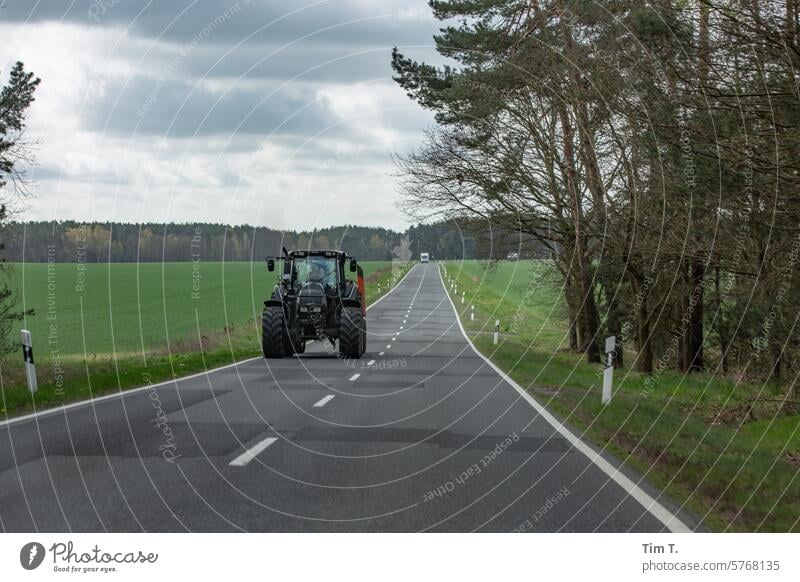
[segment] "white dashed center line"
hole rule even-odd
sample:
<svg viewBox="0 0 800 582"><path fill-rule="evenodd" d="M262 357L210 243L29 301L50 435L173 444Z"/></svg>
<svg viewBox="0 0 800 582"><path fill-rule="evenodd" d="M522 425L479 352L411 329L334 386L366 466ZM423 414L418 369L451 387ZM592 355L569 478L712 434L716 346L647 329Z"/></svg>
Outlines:
<svg viewBox="0 0 800 582"><path fill-rule="evenodd" d="M354 381L359 378L361 374L360 373L356 373L348 379L350 380L348 381Z"/></svg>
<svg viewBox="0 0 800 582"><path fill-rule="evenodd" d="M381 352L377 355L382 356L386 353L385 352Z"/></svg>
<svg viewBox="0 0 800 582"><path fill-rule="evenodd" d="M230 466L235 466L240 467L245 466L264 450L279 439L275 437L268 437L249 449L229 463Z"/></svg>
<svg viewBox="0 0 800 582"><path fill-rule="evenodd" d="M391 348L391 344L388 344L386 347L386 349L390 349Z"/></svg>
<svg viewBox="0 0 800 582"><path fill-rule="evenodd" d="M367 367L369 367L375 364L375 360L371 360L367 363Z"/></svg>
<svg viewBox="0 0 800 582"><path fill-rule="evenodd" d="M322 407L335 397L335 395L327 395L313 405L315 407Z"/></svg>

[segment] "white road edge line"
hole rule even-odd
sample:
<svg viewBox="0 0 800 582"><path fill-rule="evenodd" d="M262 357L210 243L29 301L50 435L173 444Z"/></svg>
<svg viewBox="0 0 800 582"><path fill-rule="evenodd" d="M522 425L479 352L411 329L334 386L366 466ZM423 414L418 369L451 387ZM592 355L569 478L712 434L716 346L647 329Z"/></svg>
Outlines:
<svg viewBox="0 0 800 582"><path fill-rule="evenodd" d="M91 405L115 398L129 395L171 384L175 384L182 381L200 377L253 361L262 359L261 355L240 361L186 376L143 386L137 388L125 389L114 393L96 397L52 408L43 409L43 410L8 419L0 422L0 427L6 426L29 420L40 418L54 414L83 406Z"/></svg>
<svg viewBox="0 0 800 582"><path fill-rule="evenodd" d="M313 405L315 407L322 407L335 397L336 396L332 394L324 397Z"/></svg>
<svg viewBox="0 0 800 582"><path fill-rule="evenodd" d="M278 440L276 437L268 437L255 445L229 463L230 466L242 467L245 466L264 450Z"/></svg>
<svg viewBox="0 0 800 582"><path fill-rule="evenodd" d="M437 269L445 294L449 301L462 334L474 352L481 358L511 386L558 432L576 449L585 455L588 459L611 479L621 487L634 499L669 529L672 533L693 533L691 529L676 515L663 506L628 477L622 473L613 465L579 438L537 401L523 388L496 365L479 351L468 336L459 316L455 304L447 291L440 270Z"/></svg>
<svg viewBox="0 0 800 582"><path fill-rule="evenodd" d="M129 389L122 389L112 394L108 394L56 407L50 408L0 421L0 427L8 426L30 420L37 419L83 406L92 405L108 400L138 393L143 391L200 377L219 371L254 361L263 359L261 355L236 362L178 378ZM413 265L395 286L367 307L366 311L394 292L417 266Z"/></svg>
<svg viewBox="0 0 800 582"><path fill-rule="evenodd" d="M359 373L357 373L355 374L349 378L349 381L354 381L359 378L361 374Z"/></svg>

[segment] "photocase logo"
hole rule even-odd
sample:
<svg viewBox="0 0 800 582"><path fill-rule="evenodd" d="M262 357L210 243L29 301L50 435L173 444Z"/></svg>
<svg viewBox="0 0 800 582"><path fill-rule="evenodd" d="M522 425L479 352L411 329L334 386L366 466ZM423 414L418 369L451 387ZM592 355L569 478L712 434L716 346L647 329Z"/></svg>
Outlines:
<svg viewBox="0 0 800 582"><path fill-rule="evenodd" d="M20 552L20 562L23 568L27 570L33 570L40 566L45 557L45 549L43 545L37 542L29 542L23 546Z"/></svg>

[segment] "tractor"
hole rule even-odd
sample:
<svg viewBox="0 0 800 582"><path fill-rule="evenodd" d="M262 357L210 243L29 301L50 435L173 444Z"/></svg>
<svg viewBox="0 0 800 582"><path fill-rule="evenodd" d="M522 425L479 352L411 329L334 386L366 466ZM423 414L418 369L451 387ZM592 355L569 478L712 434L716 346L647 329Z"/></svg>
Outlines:
<svg viewBox="0 0 800 582"><path fill-rule="evenodd" d="M282 273L270 298L264 302L262 318L262 352L265 358L279 358L304 353L307 341L314 340L321 341L328 340L333 348L338 343L339 357L359 359L366 350L366 314L363 270L356 260L342 251L322 250L294 250L290 252L283 248L283 257L267 257L267 267L270 272L275 271L276 261L282 261ZM349 270L357 275L356 281L345 278L345 265L349 265Z"/></svg>

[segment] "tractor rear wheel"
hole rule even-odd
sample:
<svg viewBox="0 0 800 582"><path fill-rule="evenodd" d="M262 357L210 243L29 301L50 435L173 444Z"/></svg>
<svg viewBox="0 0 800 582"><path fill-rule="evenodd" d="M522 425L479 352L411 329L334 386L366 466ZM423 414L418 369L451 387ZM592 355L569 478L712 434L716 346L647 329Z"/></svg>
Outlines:
<svg viewBox="0 0 800 582"><path fill-rule="evenodd" d="M359 359L363 352L362 347L364 343L362 337L364 323L360 307L345 307L342 312L339 333L339 352L341 357Z"/></svg>
<svg viewBox="0 0 800 582"><path fill-rule="evenodd" d="M283 309L279 306L269 306L264 308L262 316L262 353L265 358L281 358L284 354L284 316Z"/></svg>

